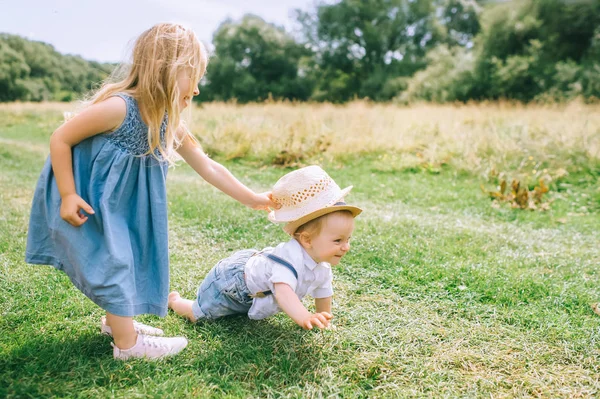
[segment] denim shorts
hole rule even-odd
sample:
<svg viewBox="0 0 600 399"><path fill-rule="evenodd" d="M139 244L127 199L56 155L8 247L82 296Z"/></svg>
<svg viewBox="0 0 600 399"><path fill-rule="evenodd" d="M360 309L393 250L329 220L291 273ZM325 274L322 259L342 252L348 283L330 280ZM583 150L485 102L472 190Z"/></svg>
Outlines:
<svg viewBox="0 0 600 399"><path fill-rule="evenodd" d="M244 266L252 255L258 251L254 250L241 250L224 259L220 260L210 271L202 282L198 290L196 301L192 305L193 316L197 319L213 319L228 315L241 314L247 314L252 304L253 298L250 297L250 293L246 284L244 276Z"/></svg>

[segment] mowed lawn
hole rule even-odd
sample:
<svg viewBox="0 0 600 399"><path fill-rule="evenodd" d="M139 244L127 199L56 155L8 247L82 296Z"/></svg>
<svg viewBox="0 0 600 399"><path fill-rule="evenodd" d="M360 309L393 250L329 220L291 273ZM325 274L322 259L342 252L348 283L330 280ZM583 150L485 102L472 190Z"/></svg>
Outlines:
<svg viewBox="0 0 600 399"><path fill-rule="evenodd" d="M0 397L17 398L73 397L80 398L288 397L301 398L344 397L596 397L600 395L600 318L591 307L600 300L600 107L577 104L544 107L503 104L402 107L356 103L345 106L273 104L255 105L208 104L194 110L190 121L205 149L252 189L266 191L279 177L298 166L320 163L342 187L355 186L346 200L365 208L357 221L350 254L334 270L334 331L303 331L283 314L259 322L237 316L193 325L171 313L164 319L147 315L137 319L164 329L168 335L185 335L191 343L179 356L163 361L113 361L109 337L100 335L99 320L104 312L73 287L66 275L49 267L24 264L24 254L32 192L48 152L49 136L73 104L9 104L0 107ZM250 211L204 182L183 162L169 172L171 288L193 299L199 282L217 260L238 249L271 245L287 239L282 230L268 221L264 212ZM507 202L493 202L484 191L495 191L499 181L518 179L532 191L542 178L550 191L541 197L546 211L515 209Z"/></svg>

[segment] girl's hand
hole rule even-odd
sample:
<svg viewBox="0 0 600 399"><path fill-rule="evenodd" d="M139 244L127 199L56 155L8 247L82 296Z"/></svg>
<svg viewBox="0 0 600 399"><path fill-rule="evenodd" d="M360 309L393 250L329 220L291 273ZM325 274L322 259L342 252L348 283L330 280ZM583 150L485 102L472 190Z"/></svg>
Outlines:
<svg viewBox="0 0 600 399"><path fill-rule="evenodd" d="M64 197L61 204L60 213L61 218L70 224L76 227L80 226L86 222L89 217L81 212L82 208L87 214L93 214L95 213L91 206L84 201L79 195L75 194L71 194Z"/></svg>
<svg viewBox="0 0 600 399"><path fill-rule="evenodd" d="M273 201L271 192L264 192L266 193L256 194L255 196L253 204L249 204L248 206L256 210L264 210L268 212L272 209L280 209L281 205Z"/></svg>
<svg viewBox="0 0 600 399"><path fill-rule="evenodd" d="M300 324L305 329L310 330L314 327L318 327L321 329L327 329L330 325L330 320L334 317L330 313L326 312L322 312L318 313L312 314Z"/></svg>

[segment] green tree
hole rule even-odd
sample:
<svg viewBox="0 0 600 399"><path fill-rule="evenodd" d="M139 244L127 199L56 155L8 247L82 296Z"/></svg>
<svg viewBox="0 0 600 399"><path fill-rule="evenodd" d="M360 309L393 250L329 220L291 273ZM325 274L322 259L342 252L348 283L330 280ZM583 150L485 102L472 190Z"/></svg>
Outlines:
<svg viewBox="0 0 600 399"><path fill-rule="evenodd" d="M600 1L527 0L523 1L488 5L481 15L482 31L475 37L473 50L460 51L450 48L435 49L428 56L428 66L423 72L415 74L408 82L408 90L396 98L402 101L426 100L441 101L459 101L507 98L524 101L537 100L561 100L581 96L585 98L600 97L600 12Z"/></svg>
<svg viewBox="0 0 600 399"><path fill-rule="evenodd" d="M312 92L311 82L303 77L302 70L303 59L310 56L310 52L300 45L282 28L266 22L258 16L246 15L238 22L228 20L222 23L213 36L214 54L209 64L201 100L224 100L235 99L240 102L259 101L269 98L306 100Z"/></svg>
<svg viewBox="0 0 600 399"><path fill-rule="evenodd" d="M320 4L314 13L297 11L297 19L303 26L303 40L310 44L315 54L315 67L312 71L318 86L312 98L337 102L346 101L354 97L367 97L378 100L388 99L398 93L388 89L392 86L401 90L398 78L410 76L416 71L426 66L426 52L440 43L465 46L470 45L472 38L479 30L478 7L474 1L462 0L343 0L334 4Z"/></svg>
<svg viewBox="0 0 600 399"><path fill-rule="evenodd" d="M89 62L78 56L59 54L50 44L28 40L16 35L0 34L0 101L16 101L71 100L77 95L87 92L107 77L115 65Z"/></svg>
<svg viewBox="0 0 600 399"><path fill-rule="evenodd" d="M426 69L417 72L408 80L407 88L395 99L402 103L408 103L416 101L425 101L438 103L469 100L472 96L474 60L473 52L461 47L449 47L445 45L441 45L427 53L428 65Z"/></svg>
<svg viewBox="0 0 600 399"><path fill-rule="evenodd" d="M0 101L4 102L22 99L27 94L27 89L23 85L23 81L28 75L30 71L29 67L25 61L24 57L5 43L0 40Z"/></svg>
<svg viewBox="0 0 600 399"><path fill-rule="evenodd" d="M600 1L527 0L519 3L516 7L513 3L494 7L485 15L483 32L477 39L477 59L475 67L478 98L512 98L527 101L552 91L562 91L558 86L565 87L580 80L584 71L570 74L573 81L567 83L568 74L563 66L576 64L587 63L587 68L593 69L599 58L591 57L595 32L600 24Z"/></svg>

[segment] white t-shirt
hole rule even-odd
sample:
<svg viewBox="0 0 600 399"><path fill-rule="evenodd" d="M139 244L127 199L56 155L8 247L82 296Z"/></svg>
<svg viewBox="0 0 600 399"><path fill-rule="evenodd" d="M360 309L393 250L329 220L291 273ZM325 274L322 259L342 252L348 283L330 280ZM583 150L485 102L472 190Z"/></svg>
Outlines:
<svg viewBox="0 0 600 399"><path fill-rule="evenodd" d="M271 253L282 258L291 264L298 274L297 280L290 269L264 256L259 255L251 257L244 269L246 281L249 291L253 294L270 290L274 294L274 283L287 283L301 300L306 294L316 298L326 298L333 295L331 265L325 262L316 263L293 237L290 241L278 244L275 248L271 247L265 248L262 252ZM281 311L273 295L268 295L262 298L254 298L253 302L248 314L249 319L262 319L273 315Z"/></svg>

